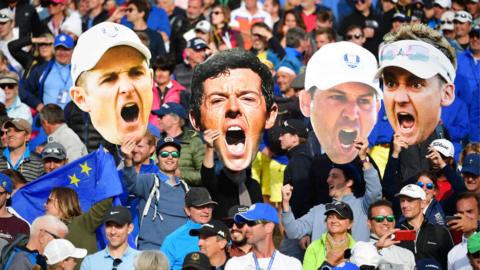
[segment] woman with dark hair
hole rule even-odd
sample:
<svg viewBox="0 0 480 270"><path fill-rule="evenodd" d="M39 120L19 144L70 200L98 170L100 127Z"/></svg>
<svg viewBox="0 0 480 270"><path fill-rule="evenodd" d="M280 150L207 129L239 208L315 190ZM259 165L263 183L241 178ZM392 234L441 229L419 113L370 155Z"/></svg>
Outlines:
<svg viewBox="0 0 480 270"><path fill-rule="evenodd" d="M306 28L303 19L301 18L296 11L292 9L285 11L285 12L281 19L280 24L277 30L278 31L278 35L277 36L281 39L281 43L284 48L286 45L286 33L291 29L297 27L302 28L304 31Z"/></svg>
<svg viewBox="0 0 480 270"><path fill-rule="evenodd" d="M77 247L88 249L87 250L89 255L97 252L96 237L96 229L102 225L103 218L107 211L111 208L112 202L110 198L102 201L92 206L86 213L82 213L78 196L75 190L65 187L58 187L53 188L45 204L45 214L56 216L62 220L67 226L69 230L69 233L65 239L69 240Z"/></svg>
<svg viewBox="0 0 480 270"><path fill-rule="evenodd" d="M219 51L227 49L234 48L238 47L243 48L243 40L239 32L231 29L229 25L230 21L230 9L226 6L221 5L217 4L212 9L210 21L213 27L211 34L210 40L212 41L210 45L210 49Z"/></svg>

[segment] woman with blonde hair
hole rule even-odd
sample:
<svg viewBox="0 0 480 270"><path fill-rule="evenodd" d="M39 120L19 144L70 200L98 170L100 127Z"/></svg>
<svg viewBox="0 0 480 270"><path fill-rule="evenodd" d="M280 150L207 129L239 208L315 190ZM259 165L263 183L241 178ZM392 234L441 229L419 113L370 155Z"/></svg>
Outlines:
<svg viewBox="0 0 480 270"><path fill-rule="evenodd" d="M135 270L166 270L170 268L169 262L167 258L162 252L154 250L149 250L145 251L142 251L136 258L134 262L134 264Z"/></svg>
<svg viewBox="0 0 480 270"><path fill-rule="evenodd" d="M45 204L45 214L49 214L60 218L67 226L70 232L65 239L71 241L75 246L87 249L89 255L97 252L96 239L96 229L102 225L103 218L106 213L111 207L112 203L112 199L110 198L93 205L86 213L82 213L78 196L75 190L67 187L58 187L53 188Z"/></svg>
<svg viewBox="0 0 480 270"><path fill-rule="evenodd" d="M239 32L234 30L230 28L229 24L230 20L230 9L226 6L221 5L217 4L212 8L211 17L210 21L213 27L211 34L210 40L212 41L210 45L210 49L219 51L227 49L239 47L243 48L243 40Z"/></svg>

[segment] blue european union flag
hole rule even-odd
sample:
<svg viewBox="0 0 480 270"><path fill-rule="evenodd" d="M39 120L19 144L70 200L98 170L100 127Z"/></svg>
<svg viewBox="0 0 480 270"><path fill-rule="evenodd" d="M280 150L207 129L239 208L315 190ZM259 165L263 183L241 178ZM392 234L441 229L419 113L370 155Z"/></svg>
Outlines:
<svg viewBox="0 0 480 270"><path fill-rule="evenodd" d="M122 193L122 184L118 175L113 157L101 146L97 151L93 152L31 182L18 190L12 197L12 208L30 223L37 217L43 215L45 211L44 205L53 187L68 187L74 189L77 193L79 198L82 211L86 211L94 204L110 197L116 196Z"/></svg>

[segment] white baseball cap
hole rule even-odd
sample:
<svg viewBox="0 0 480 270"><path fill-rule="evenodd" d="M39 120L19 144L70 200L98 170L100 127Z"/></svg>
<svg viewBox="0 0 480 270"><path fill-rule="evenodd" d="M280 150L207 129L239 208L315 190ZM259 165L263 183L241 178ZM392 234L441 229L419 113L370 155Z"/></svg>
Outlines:
<svg viewBox="0 0 480 270"><path fill-rule="evenodd" d="M435 5L436 4L442 7L443 8L450 8L451 6L451 0L435 0L433 4Z"/></svg>
<svg viewBox="0 0 480 270"><path fill-rule="evenodd" d="M399 67L404 69L423 79L428 79L438 74L448 82L453 84L455 77L455 69L453 65L446 55L432 45L422 41L414 40L402 40L387 44L381 47L379 56L380 62L380 67L377 72L376 77L378 78L382 73L384 68L389 67Z"/></svg>
<svg viewBox="0 0 480 270"><path fill-rule="evenodd" d="M454 21L459 21L457 22L465 23L469 22L472 23L472 16L469 12L461 10L456 12L454 17Z"/></svg>
<svg viewBox="0 0 480 270"><path fill-rule="evenodd" d="M307 64L305 76L305 89L310 90L313 86L320 90L327 90L339 84L350 82L356 82L365 84L375 89L378 98L382 98L383 94L379 87L379 80L374 76L378 65L375 57L371 52L360 46L351 42L343 41L323 45L311 58Z"/></svg>
<svg viewBox="0 0 480 270"><path fill-rule="evenodd" d="M402 188L400 192L395 195L396 197L403 196L409 197L411 198L425 200L426 198L426 194L424 190L419 186L415 184L408 184Z"/></svg>
<svg viewBox="0 0 480 270"><path fill-rule="evenodd" d="M134 31L123 25L110 22L103 22L94 26L82 34L80 36L72 55L72 68L71 70L72 80L75 84L78 78L82 72L87 71L93 68L107 50L113 47L123 45L130 46L138 50L146 59L148 64L150 62L151 54L148 48L142 43L140 39Z"/></svg>
<svg viewBox="0 0 480 270"><path fill-rule="evenodd" d="M443 13L440 19L441 24L440 26L440 30L454 30L454 26L453 22L455 14L455 12L448 10Z"/></svg>
<svg viewBox="0 0 480 270"><path fill-rule="evenodd" d="M377 248L375 247L373 242L366 242L358 241L354 246L351 251L350 262L354 263L355 265L360 266L364 265L373 266L376 268L381 264L385 262L382 256L378 252Z"/></svg>
<svg viewBox="0 0 480 270"><path fill-rule="evenodd" d="M53 265L62 261L69 257L78 258L84 258L87 254L87 250L82 248L77 248L69 241L65 239L54 239L47 244L44 251L44 255L46 256L48 265Z"/></svg>
<svg viewBox="0 0 480 270"><path fill-rule="evenodd" d="M435 150L439 152L446 157L454 157L454 148L453 144L449 141L445 139L436 139L430 144Z"/></svg>

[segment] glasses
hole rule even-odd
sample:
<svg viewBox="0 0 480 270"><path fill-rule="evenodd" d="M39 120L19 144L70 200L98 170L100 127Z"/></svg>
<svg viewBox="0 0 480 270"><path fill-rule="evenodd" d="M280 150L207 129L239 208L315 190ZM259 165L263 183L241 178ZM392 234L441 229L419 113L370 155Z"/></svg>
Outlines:
<svg viewBox="0 0 480 270"><path fill-rule="evenodd" d="M160 157L165 158L166 158L170 156L173 158L179 158L180 154L178 151L170 151L172 152L167 151L163 151L161 152L160 153Z"/></svg>
<svg viewBox="0 0 480 270"><path fill-rule="evenodd" d="M434 189L434 187L435 187L433 183L426 183L426 184L422 182L418 181L420 182L415 183L418 184L416 185L422 188L423 188L425 185L427 189L430 190Z"/></svg>
<svg viewBox="0 0 480 270"><path fill-rule="evenodd" d="M382 51L380 56L380 60L383 61L387 60L392 60L399 56L407 56L411 60L417 61L428 62L430 58L429 49L425 47L418 45L399 46L391 45L387 45Z"/></svg>
<svg viewBox="0 0 480 270"><path fill-rule="evenodd" d="M476 30L478 31L473 31L469 33L469 37L471 38L475 38L479 39L480 37L480 31Z"/></svg>
<svg viewBox="0 0 480 270"><path fill-rule="evenodd" d="M38 43L38 46L51 46L54 44L52 43Z"/></svg>
<svg viewBox="0 0 480 270"><path fill-rule="evenodd" d="M48 149L44 149L43 152L48 154L53 153L59 154L63 154L63 151L59 150L61 149L55 148L46 148Z"/></svg>
<svg viewBox="0 0 480 270"><path fill-rule="evenodd" d="M245 223L234 222L233 218L228 220L224 220L225 223L229 229L233 228L233 225L236 225L237 228L240 229L244 227Z"/></svg>
<svg viewBox="0 0 480 270"><path fill-rule="evenodd" d="M363 36L362 35L357 33L358 34L351 35L347 34L346 36L346 40L359 39Z"/></svg>
<svg viewBox="0 0 480 270"><path fill-rule="evenodd" d="M118 258L117 258L115 259L114 259L112 267L112 270L117 270L117 268L122 262L122 260Z"/></svg>
<svg viewBox="0 0 480 270"><path fill-rule="evenodd" d="M42 229L41 231L42 231L48 234L54 238L55 239L60 239L62 238L46 230Z"/></svg>
<svg viewBox="0 0 480 270"><path fill-rule="evenodd" d="M395 221L395 217L394 215L390 215L384 216L378 215L380 216L375 216L370 218L370 219L376 221L374 222L380 223L384 222L385 218L387 221L388 222L393 222Z"/></svg>
<svg viewBox="0 0 480 270"><path fill-rule="evenodd" d="M0 84L0 88L5 89L13 89L18 85L14 83L6 83L4 84Z"/></svg>
<svg viewBox="0 0 480 270"><path fill-rule="evenodd" d="M0 196L1 196L7 193L7 191L2 191L4 192L0 192Z"/></svg>
<svg viewBox="0 0 480 270"><path fill-rule="evenodd" d="M447 24L451 24L454 22L446 20L441 20L440 22L442 25Z"/></svg>
<svg viewBox="0 0 480 270"><path fill-rule="evenodd" d="M245 224L246 225L249 227L253 227L257 225L264 224L266 224L266 221L260 220L253 220L251 221L247 221L244 223L236 223L238 228L242 228Z"/></svg>
<svg viewBox="0 0 480 270"><path fill-rule="evenodd" d="M217 15L224 14L220 11L213 11L212 14Z"/></svg>
<svg viewBox="0 0 480 270"><path fill-rule="evenodd" d="M327 203L325 207L326 207L326 211L335 210L341 211L345 209L347 206L346 204L342 202L337 201L333 203Z"/></svg>

